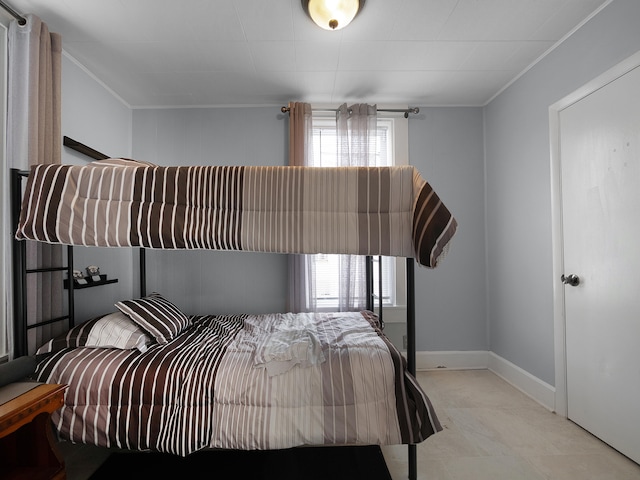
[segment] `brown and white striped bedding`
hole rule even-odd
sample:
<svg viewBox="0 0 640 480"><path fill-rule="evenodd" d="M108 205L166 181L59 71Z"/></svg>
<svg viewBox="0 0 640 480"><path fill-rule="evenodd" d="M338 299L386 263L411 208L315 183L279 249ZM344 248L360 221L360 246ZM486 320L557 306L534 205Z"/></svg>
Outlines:
<svg viewBox="0 0 640 480"><path fill-rule="evenodd" d="M376 316L370 312L339 313L193 316L189 327L169 343L150 346L147 351L94 348L68 348L39 360L37 371L38 381L68 384L64 406L52 415L61 437L74 442L138 450L151 450L183 455L205 448L250 449L276 449L307 445L382 444L419 443L441 428L428 398L408 372L403 358L378 329ZM317 340L319 349L316 361L300 362L272 376L261 363L266 359L281 361L285 357L265 355L264 347L271 344L274 335L301 330Z"/></svg>
<svg viewBox="0 0 640 480"><path fill-rule="evenodd" d="M446 252L457 227L456 221L435 192L413 166L332 168L302 167L197 166L161 167L131 160L107 159L82 166L60 165L41 165L32 167L27 184L16 238L53 243L108 247L137 246L162 249L207 249L286 253L327 253L413 257L422 265L434 268Z"/></svg>

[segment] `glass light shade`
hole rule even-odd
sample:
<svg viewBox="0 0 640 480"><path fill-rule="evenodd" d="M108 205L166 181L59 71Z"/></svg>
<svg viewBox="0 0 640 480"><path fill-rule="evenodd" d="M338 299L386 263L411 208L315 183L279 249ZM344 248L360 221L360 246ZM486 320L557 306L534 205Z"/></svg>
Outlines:
<svg viewBox="0 0 640 480"><path fill-rule="evenodd" d="M315 23L322 28L328 30L338 30L345 27L354 19L360 8L360 0L307 0L307 10L310 16Z"/></svg>

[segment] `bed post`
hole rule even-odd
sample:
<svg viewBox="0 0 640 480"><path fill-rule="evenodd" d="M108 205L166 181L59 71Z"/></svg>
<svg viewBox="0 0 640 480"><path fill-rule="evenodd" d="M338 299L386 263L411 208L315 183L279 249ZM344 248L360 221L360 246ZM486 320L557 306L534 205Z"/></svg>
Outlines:
<svg viewBox="0 0 640 480"><path fill-rule="evenodd" d="M415 376L416 372L416 353L415 330L415 283L414 262L413 258L406 258L407 302L407 361L409 373ZM414 444L408 444L408 478L411 480L417 480L417 446Z"/></svg>
<svg viewBox="0 0 640 480"><path fill-rule="evenodd" d="M372 263L372 256L367 255L365 258L366 297L366 309L372 311L373 311L373 286Z"/></svg>
<svg viewBox="0 0 640 480"><path fill-rule="evenodd" d="M67 247L67 275L68 291L68 320L69 328L73 328L75 325L75 298L74 300L75 285L73 277L74 263L73 250L73 246L69 245Z"/></svg>
<svg viewBox="0 0 640 480"><path fill-rule="evenodd" d="M374 287L373 264L373 256L367 255L365 259L366 295L366 309L374 312L375 304L375 298L376 296ZM382 277L383 273L382 268L382 256L378 256L378 275L378 318L381 329L384 329L383 308L383 299L382 290L383 286Z"/></svg>
<svg viewBox="0 0 640 480"><path fill-rule="evenodd" d="M139 257L139 271L140 293L141 298L146 296L146 253L144 248L140 246Z"/></svg>
<svg viewBox="0 0 640 480"><path fill-rule="evenodd" d="M26 247L25 242L19 241L15 238L15 229L19 222L21 199L22 201L22 177L25 173L17 169L11 169L11 197L12 215L11 219L12 225L12 264L13 286L14 357L19 357L27 354L26 297L26 275L22 272L26 272Z"/></svg>
<svg viewBox="0 0 640 480"><path fill-rule="evenodd" d="M407 258L406 265L407 289L407 354L408 370L412 375L416 375L416 358L415 351L416 347L415 340L415 283L414 262L413 258Z"/></svg>
<svg viewBox="0 0 640 480"><path fill-rule="evenodd" d="M384 322L383 311L383 281L382 260L382 256L378 256L378 300L379 310L378 314L381 327L384 331L384 326L385 326Z"/></svg>

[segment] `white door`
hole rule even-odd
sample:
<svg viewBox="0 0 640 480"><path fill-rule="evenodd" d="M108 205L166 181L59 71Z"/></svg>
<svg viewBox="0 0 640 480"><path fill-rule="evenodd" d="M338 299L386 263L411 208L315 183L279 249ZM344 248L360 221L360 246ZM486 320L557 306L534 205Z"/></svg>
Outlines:
<svg viewBox="0 0 640 480"><path fill-rule="evenodd" d="M560 149L565 311L566 335L567 414L569 418L636 462L640 463L640 66L560 112ZM570 275L576 275L580 283L573 287Z"/></svg>

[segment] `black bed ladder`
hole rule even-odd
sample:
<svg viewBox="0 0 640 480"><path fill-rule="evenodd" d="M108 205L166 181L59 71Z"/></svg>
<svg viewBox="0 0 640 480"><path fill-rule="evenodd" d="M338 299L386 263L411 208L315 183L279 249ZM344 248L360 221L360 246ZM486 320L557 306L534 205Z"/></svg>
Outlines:
<svg viewBox="0 0 640 480"><path fill-rule="evenodd" d="M15 230L19 223L22 198L22 179L29 176L29 172L11 168L11 196L13 237L12 246L13 307L14 337L14 357L18 357L28 355L28 341L27 334L28 330L68 319L69 328L74 327L74 282L69 281L69 287L67 291L68 301L68 310L66 315L27 325L27 275L47 272L66 271L69 279L73 279L73 246L67 246L67 261L65 266L28 269L26 261L26 241L15 239Z"/></svg>

